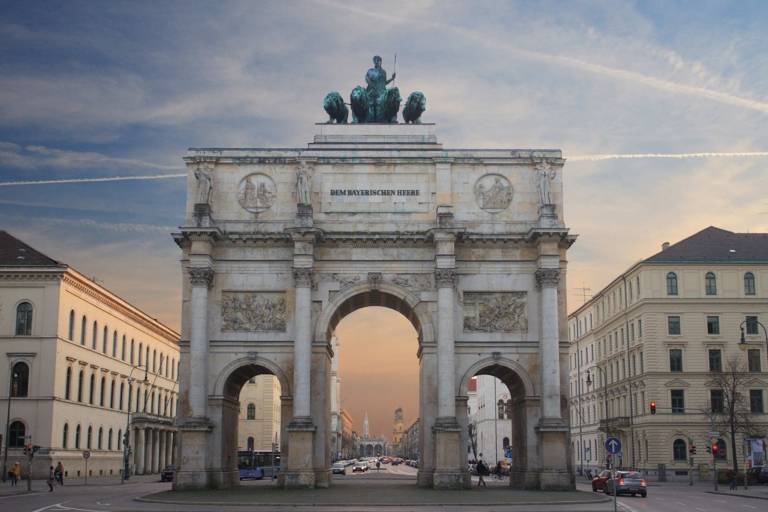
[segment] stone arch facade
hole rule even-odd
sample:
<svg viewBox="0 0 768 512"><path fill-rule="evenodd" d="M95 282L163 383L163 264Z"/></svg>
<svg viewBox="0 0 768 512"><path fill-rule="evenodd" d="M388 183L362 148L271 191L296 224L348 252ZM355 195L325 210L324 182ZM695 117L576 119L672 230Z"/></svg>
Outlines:
<svg viewBox="0 0 768 512"><path fill-rule="evenodd" d="M179 420L181 464L174 484L176 488L227 487L236 485L230 429L238 405L234 392L246 375L262 372L277 375L283 387L280 485L287 487L321 487L330 486L332 334L340 319L355 309L372 305L389 307L405 315L419 332L419 485L440 488L468 486L466 380L480 371L497 375L508 382L519 407L518 437L511 441L520 451L521 474L511 483L529 488L566 489L574 487L567 426L567 337L565 293L566 252L575 239L565 226L562 211L562 154L552 149L447 150L437 141L434 125L351 125L320 125L315 140L303 149L192 149L186 158L189 182L186 223L174 237L182 251L183 285Z"/></svg>

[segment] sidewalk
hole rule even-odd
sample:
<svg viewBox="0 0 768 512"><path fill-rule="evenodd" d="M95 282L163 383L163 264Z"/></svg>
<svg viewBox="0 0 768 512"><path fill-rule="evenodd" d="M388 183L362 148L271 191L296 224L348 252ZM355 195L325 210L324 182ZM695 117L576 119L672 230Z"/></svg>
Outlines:
<svg viewBox="0 0 768 512"><path fill-rule="evenodd" d="M743 486L738 487L737 490L733 491L729 490L729 486L725 483L724 485L720 485L718 491L711 490L707 492L713 494L743 497L768 500L768 485L764 484L760 485L751 485L745 490Z"/></svg>
<svg viewBox="0 0 768 512"><path fill-rule="evenodd" d="M27 491L27 480L21 480L17 485L12 487L9 482L0 483L0 497L19 495L29 493L40 493L49 491L46 481L42 479L32 480L31 491ZM87 487L91 487L121 485L121 480L119 476L105 476L101 477L88 477ZM158 473L149 475L134 475L124 483L129 484L159 482L160 478ZM85 479L81 478L68 478L64 480L64 487L71 487L86 486ZM55 488L60 487L55 484Z"/></svg>

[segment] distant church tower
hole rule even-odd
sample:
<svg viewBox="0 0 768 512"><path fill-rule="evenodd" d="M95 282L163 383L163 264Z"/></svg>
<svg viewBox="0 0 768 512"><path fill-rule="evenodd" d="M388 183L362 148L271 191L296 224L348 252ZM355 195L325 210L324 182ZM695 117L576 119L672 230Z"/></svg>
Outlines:
<svg viewBox="0 0 768 512"><path fill-rule="evenodd" d="M398 445L401 441L404 433L403 416L403 411L401 407L399 407L395 410L394 417L393 440L393 444Z"/></svg>
<svg viewBox="0 0 768 512"><path fill-rule="evenodd" d="M363 428L363 438L365 439L369 439L370 435L369 434L369 421L368 416L366 411L364 419Z"/></svg>

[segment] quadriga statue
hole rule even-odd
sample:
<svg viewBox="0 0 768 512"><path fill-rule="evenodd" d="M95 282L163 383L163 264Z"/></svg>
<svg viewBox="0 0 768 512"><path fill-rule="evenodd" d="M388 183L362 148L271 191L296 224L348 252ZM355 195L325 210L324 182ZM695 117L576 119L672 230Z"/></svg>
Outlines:
<svg viewBox="0 0 768 512"><path fill-rule="evenodd" d="M374 66L367 71L365 78L367 87L358 86L353 89L350 96L350 104L354 123L397 123L397 116L402 100L397 86L387 89L386 86L396 78L396 72L388 80L386 71L381 67L382 59L377 55L373 59ZM411 94L408 101L411 106L408 110L408 117L404 109L404 118L407 123L418 123L421 113L425 111L426 100L423 93L417 91ZM330 117L329 123L334 121L338 122L346 122L346 117L341 121L329 109L329 104L334 112L341 110L337 106L340 99L338 93L332 92L327 95L324 102L324 106Z"/></svg>

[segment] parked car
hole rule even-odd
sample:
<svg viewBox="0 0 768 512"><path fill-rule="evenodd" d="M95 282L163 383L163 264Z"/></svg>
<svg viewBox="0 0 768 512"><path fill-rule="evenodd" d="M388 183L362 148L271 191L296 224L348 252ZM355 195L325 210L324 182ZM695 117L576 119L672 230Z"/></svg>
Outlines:
<svg viewBox="0 0 768 512"><path fill-rule="evenodd" d="M355 472L366 472L370 469L369 468L368 462L364 461L359 461L354 464L352 471Z"/></svg>
<svg viewBox="0 0 768 512"><path fill-rule="evenodd" d="M174 478L176 467L175 465L169 465L164 468L160 474L161 482L172 482Z"/></svg>
<svg viewBox="0 0 768 512"><path fill-rule="evenodd" d="M331 468L332 474L345 474L346 472L346 462L344 461L341 461L334 463Z"/></svg>
<svg viewBox="0 0 768 512"><path fill-rule="evenodd" d="M768 466L755 466L747 470L748 482L756 484L764 484L768 483Z"/></svg>
<svg viewBox="0 0 768 512"><path fill-rule="evenodd" d="M393 466L401 464L402 460L398 458L394 458L391 462L391 463Z"/></svg>
<svg viewBox="0 0 768 512"><path fill-rule="evenodd" d="M638 494L644 498L647 496L647 483L637 471L617 471L614 479L608 479L605 485L605 494L612 494L616 493L616 495L627 494L634 496Z"/></svg>
<svg viewBox="0 0 768 512"><path fill-rule="evenodd" d="M592 488L593 492L601 491L605 491L605 486L606 482L610 479L611 472L608 470L604 470L599 472L597 476L592 479Z"/></svg>

